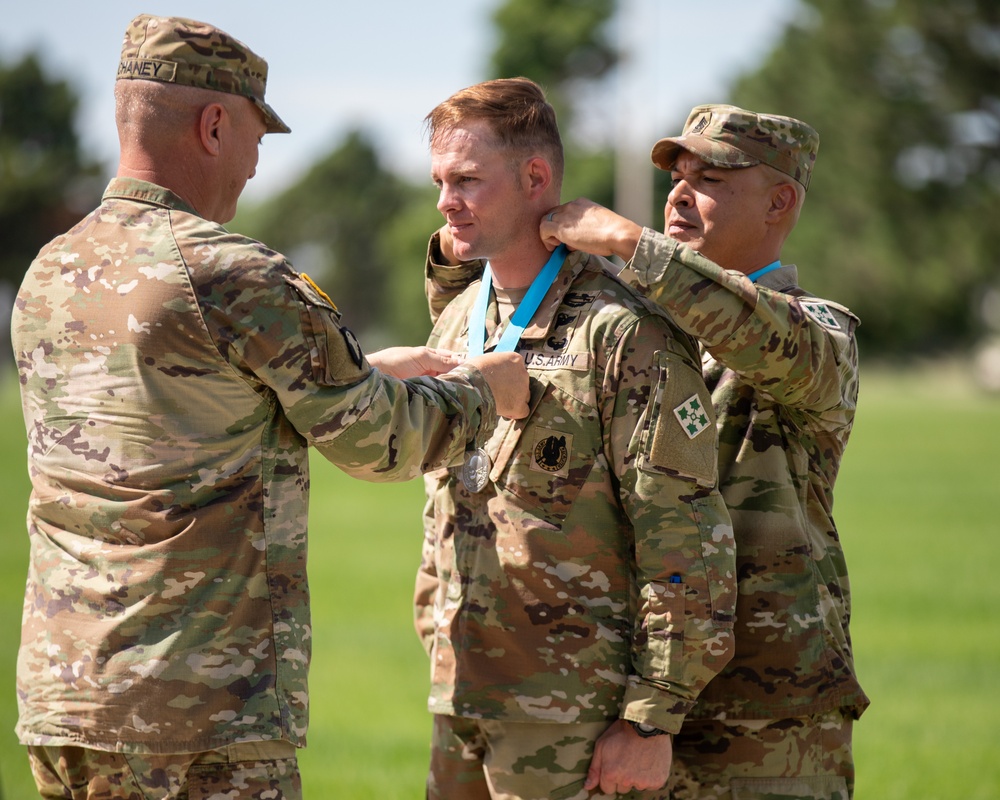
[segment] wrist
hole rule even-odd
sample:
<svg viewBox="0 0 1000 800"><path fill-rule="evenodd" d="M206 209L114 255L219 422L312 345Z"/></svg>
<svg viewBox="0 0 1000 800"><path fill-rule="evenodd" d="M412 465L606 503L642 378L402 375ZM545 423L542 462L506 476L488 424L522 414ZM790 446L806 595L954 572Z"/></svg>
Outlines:
<svg viewBox="0 0 1000 800"><path fill-rule="evenodd" d="M623 224L616 239L613 254L620 258L623 262L629 262L633 257L640 241L643 231L643 227L629 220L625 220L625 224Z"/></svg>
<svg viewBox="0 0 1000 800"><path fill-rule="evenodd" d="M629 721L629 723L636 734L642 738L649 738L661 735L666 735L667 732L647 723Z"/></svg>

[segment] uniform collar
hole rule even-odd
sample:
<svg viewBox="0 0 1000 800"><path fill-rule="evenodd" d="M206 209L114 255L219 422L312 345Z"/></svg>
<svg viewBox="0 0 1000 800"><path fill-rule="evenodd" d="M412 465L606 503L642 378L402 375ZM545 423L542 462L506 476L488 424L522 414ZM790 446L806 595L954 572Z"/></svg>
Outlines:
<svg viewBox="0 0 1000 800"><path fill-rule="evenodd" d="M762 287L777 291L786 291L798 285L797 272L797 267L792 264L784 265L763 275L756 281L755 286Z"/></svg>
<svg viewBox="0 0 1000 800"><path fill-rule="evenodd" d="M115 199L129 200L181 211L195 215L201 216L194 208L171 190L149 182L133 178L116 177L110 181L103 195L103 200Z"/></svg>
<svg viewBox="0 0 1000 800"><path fill-rule="evenodd" d="M521 342L543 340L548 337L558 311L562 304L563 300L578 276L587 266L592 256L580 251L574 251L569 253L561 269L541 302L530 323L524 330L520 338ZM487 348L496 342L495 331L487 343ZM495 313L496 302L494 297L491 301L491 313Z"/></svg>

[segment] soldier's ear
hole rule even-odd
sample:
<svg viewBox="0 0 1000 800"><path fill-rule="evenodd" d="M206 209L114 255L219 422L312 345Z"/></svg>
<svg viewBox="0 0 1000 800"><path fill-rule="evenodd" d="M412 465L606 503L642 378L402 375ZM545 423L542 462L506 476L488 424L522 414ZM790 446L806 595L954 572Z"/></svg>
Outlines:
<svg viewBox="0 0 1000 800"><path fill-rule="evenodd" d="M202 108L198 121L198 135L203 148L211 155L216 156L220 155L222 150L222 131L227 119L227 111L221 103L210 103Z"/></svg>
<svg viewBox="0 0 1000 800"><path fill-rule="evenodd" d="M798 195L795 186L790 182L781 182L772 186L770 190L770 204L768 210L768 222L778 222L787 218L789 214L793 213L797 205Z"/></svg>
<svg viewBox="0 0 1000 800"><path fill-rule="evenodd" d="M531 200L541 197L551 185L553 178L552 168L548 161L540 156L532 156L523 163L521 172L522 178L522 185Z"/></svg>

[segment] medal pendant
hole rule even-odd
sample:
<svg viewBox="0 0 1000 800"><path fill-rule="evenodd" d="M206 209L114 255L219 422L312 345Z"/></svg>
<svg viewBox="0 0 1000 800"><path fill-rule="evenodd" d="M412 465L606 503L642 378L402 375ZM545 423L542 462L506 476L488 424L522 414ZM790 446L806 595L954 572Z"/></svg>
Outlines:
<svg viewBox="0 0 1000 800"><path fill-rule="evenodd" d="M489 456L483 448L478 448L466 454L460 475L463 485L471 492L480 492L487 484L491 467Z"/></svg>

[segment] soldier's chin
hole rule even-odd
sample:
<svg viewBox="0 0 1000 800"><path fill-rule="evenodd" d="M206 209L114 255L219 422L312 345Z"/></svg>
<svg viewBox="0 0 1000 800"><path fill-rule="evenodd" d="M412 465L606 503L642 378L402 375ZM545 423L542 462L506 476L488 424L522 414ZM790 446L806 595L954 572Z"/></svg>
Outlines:
<svg viewBox="0 0 1000 800"><path fill-rule="evenodd" d="M473 260L479 257L471 243L455 239L452 246L453 252L456 258L461 261L468 261Z"/></svg>

